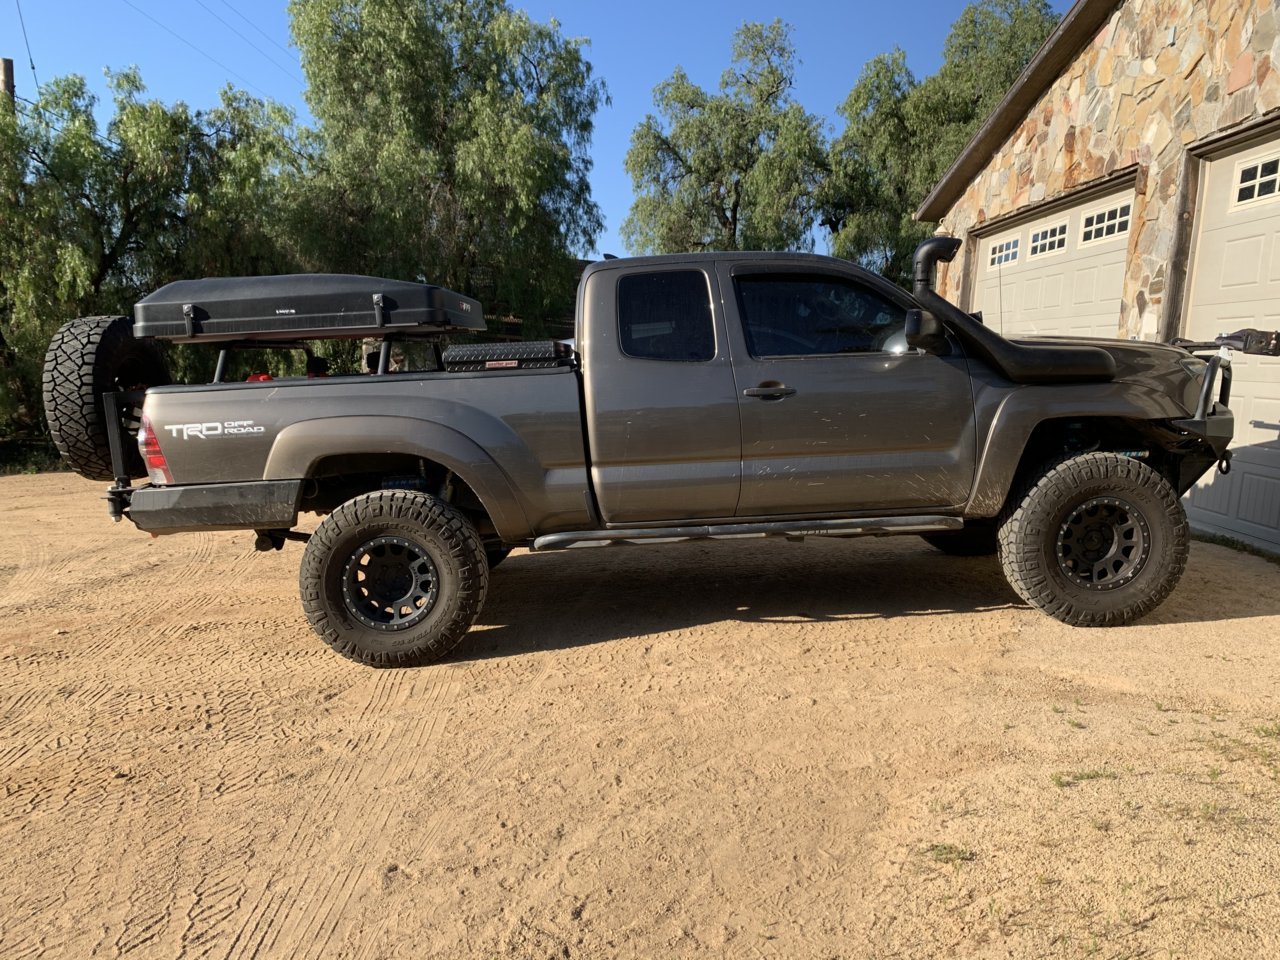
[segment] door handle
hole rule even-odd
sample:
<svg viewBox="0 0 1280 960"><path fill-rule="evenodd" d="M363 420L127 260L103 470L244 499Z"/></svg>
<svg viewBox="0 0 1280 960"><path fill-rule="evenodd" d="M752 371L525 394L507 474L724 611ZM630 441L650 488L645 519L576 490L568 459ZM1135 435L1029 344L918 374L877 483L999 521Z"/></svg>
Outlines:
<svg viewBox="0 0 1280 960"><path fill-rule="evenodd" d="M743 389L743 396L768 400L779 400L793 395L797 392L795 388L788 387L780 383L767 383L751 388Z"/></svg>

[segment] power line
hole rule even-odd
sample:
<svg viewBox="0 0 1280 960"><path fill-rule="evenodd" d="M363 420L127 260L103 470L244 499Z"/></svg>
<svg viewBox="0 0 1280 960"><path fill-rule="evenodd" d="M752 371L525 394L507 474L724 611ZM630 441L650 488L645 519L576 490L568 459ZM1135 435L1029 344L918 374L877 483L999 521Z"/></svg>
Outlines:
<svg viewBox="0 0 1280 960"><path fill-rule="evenodd" d="M226 0L220 0L221 3L234 13L269 42L275 46L289 57L292 62L295 55L258 26L255 22L251 20L230 3Z"/></svg>
<svg viewBox="0 0 1280 960"><path fill-rule="evenodd" d="M29 64L35 84L36 90L39 91L39 83L26 29L21 7L20 0L15 0L20 23L26 48L28 54Z"/></svg>
<svg viewBox="0 0 1280 960"><path fill-rule="evenodd" d="M247 37L210 8L201 0L194 0L198 5L230 30L283 73L300 84L303 84L302 78L283 66L264 50L255 44Z"/></svg>
<svg viewBox="0 0 1280 960"><path fill-rule="evenodd" d="M62 126L74 122L74 118L69 117L22 96L16 96L14 98L27 106L18 108L29 116L36 113L59 120ZM122 144L110 137L91 130L91 136L103 143L122 148ZM63 127L56 128L60 131Z"/></svg>
<svg viewBox="0 0 1280 960"><path fill-rule="evenodd" d="M248 86L257 91L264 97L270 99L270 95L265 91L182 36L140 8L130 0L121 0L127 5L178 40Z"/></svg>

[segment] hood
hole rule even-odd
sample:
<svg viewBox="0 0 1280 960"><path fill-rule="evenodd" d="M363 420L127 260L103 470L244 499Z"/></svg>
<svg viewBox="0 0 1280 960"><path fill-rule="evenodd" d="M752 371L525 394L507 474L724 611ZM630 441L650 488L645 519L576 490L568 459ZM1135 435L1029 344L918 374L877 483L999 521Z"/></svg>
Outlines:
<svg viewBox="0 0 1280 960"><path fill-rule="evenodd" d="M1203 376L1204 364L1193 357L1184 349L1161 343L1107 338L1081 338L1045 336L1018 339L1013 342L1029 345L1044 344L1090 346L1106 350L1113 358L1117 367L1115 380L1143 384L1179 399L1190 410L1194 409Z"/></svg>

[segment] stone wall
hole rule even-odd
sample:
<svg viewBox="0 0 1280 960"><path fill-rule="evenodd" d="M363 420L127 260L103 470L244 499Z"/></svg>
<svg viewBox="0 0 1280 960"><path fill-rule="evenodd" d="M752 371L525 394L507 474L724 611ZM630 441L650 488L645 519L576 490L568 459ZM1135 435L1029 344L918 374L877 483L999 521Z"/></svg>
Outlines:
<svg viewBox="0 0 1280 960"><path fill-rule="evenodd" d="M1118 335L1154 338L1159 328L1171 259L1186 146L1280 109L1280 17L1271 0L1125 0L999 149L944 218L940 230L966 239L983 223L1070 193L1125 167L1137 166L1135 206ZM960 296L961 268L959 260L939 277L943 293L954 300Z"/></svg>

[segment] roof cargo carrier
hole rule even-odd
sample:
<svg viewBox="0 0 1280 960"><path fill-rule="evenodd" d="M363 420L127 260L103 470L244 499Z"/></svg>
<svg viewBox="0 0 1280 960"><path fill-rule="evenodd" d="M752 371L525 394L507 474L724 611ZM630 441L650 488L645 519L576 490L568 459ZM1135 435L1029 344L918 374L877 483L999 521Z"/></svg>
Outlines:
<svg viewBox="0 0 1280 960"><path fill-rule="evenodd" d="M434 337L442 334L483 331L486 327L480 302L435 285L355 275L323 274L302 274L247 278L213 278L171 282L135 304L133 335L183 343L208 343L241 340L302 340L397 336Z"/></svg>

